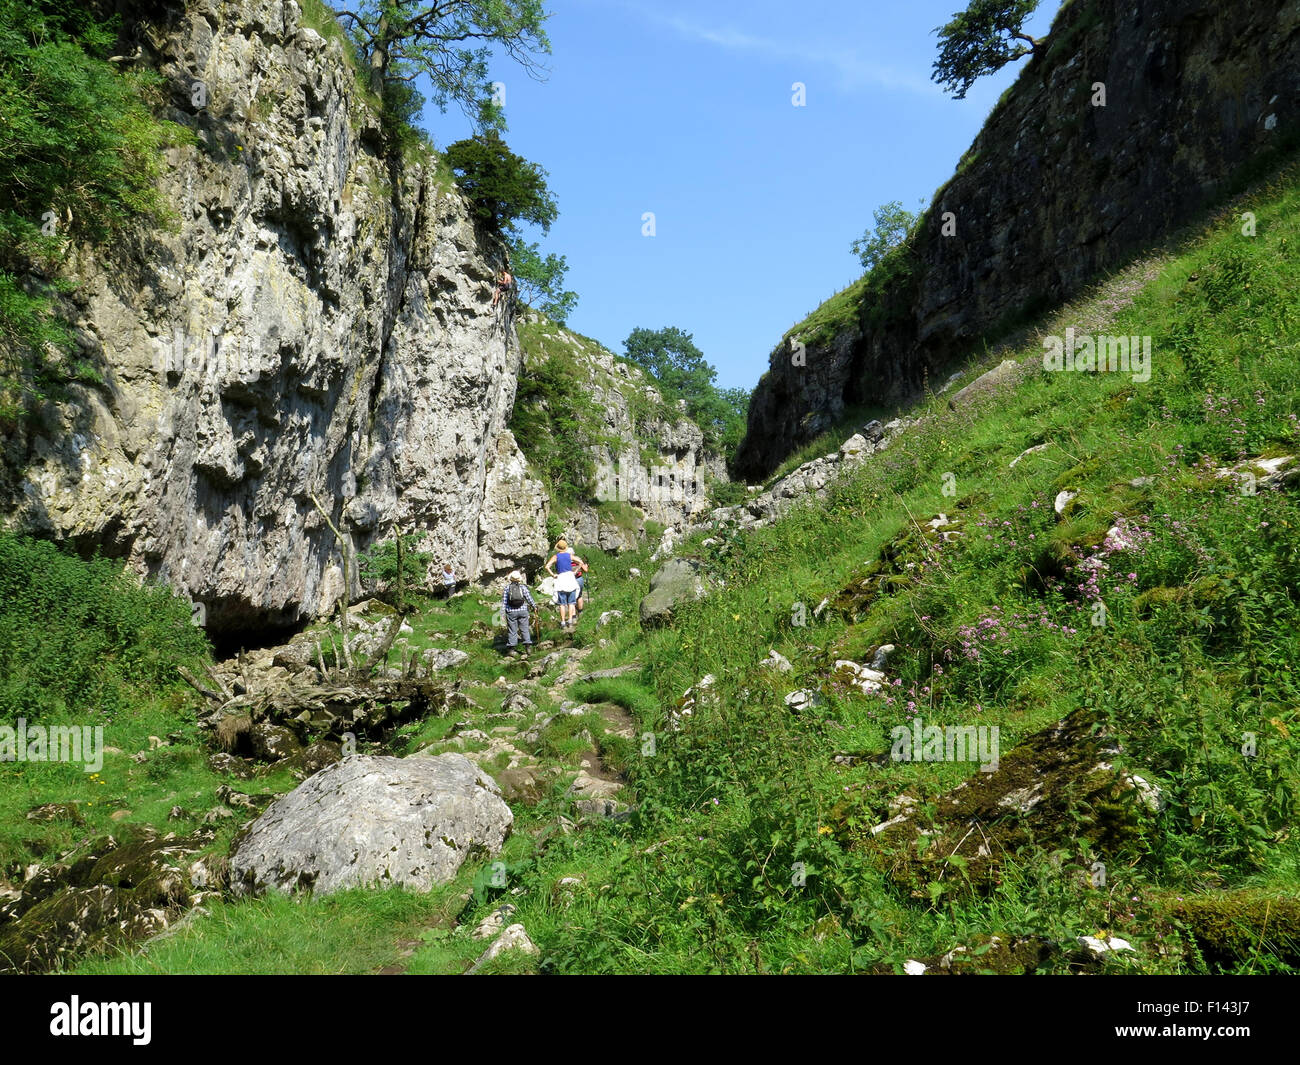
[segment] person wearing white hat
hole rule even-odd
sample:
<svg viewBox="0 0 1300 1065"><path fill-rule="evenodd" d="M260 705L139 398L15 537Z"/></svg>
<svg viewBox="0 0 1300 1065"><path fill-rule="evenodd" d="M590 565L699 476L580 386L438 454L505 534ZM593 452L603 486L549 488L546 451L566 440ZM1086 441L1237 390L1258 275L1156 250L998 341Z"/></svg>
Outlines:
<svg viewBox="0 0 1300 1065"><path fill-rule="evenodd" d="M529 618L530 610L535 607L535 603L520 571L516 570L510 573L503 595L502 605L507 624L507 645L509 654L514 652L521 632L525 649L532 648L532 636Z"/></svg>

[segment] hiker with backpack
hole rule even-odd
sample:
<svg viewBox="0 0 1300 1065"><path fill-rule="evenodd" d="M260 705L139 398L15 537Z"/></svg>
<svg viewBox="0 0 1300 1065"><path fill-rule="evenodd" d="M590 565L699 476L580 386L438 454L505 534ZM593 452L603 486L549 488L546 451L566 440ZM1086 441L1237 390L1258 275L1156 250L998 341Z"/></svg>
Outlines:
<svg viewBox="0 0 1300 1065"><path fill-rule="evenodd" d="M517 570L510 573L507 585L503 593L502 607L507 626L507 643L508 653L513 654L521 631L526 655L532 646L532 634L530 624L530 612L536 605L527 586L523 582L523 574Z"/></svg>
<svg viewBox="0 0 1300 1065"><path fill-rule="evenodd" d="M563 538L556 543L556 552L547 560L545 567L548 573L555 578L555 593L560 612L562 630L571 631L576 624L576 603L581 587L574 567L585 568L586 564L569 550L567 543Z"/></svg>

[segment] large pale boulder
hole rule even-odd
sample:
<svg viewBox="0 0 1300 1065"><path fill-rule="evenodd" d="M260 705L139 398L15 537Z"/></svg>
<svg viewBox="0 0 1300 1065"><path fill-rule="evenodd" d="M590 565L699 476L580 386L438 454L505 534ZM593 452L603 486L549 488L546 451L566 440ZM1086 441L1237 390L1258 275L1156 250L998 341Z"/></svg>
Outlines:
<svg viewBox="0 0 1300 1065"><path fill-rule="evenodd" d="M704 581L700 575L701 563L690 559L671 559L652 577L650 591L640 604L640 619L643 626L651 626L667 624L671 621L673 610L678 604L703 597L707 591Z"/></svg>
<svg viewBox="0 0 1300 1065"><path fill-rule="evenodd" d="M232 887L245 894L272 888L286 892L303 887L323 895L354 887L399 885L422 892L452 879L466 858L478 849L497 854L512 828L513 816L494 781L461 754L396 759L355 755L324 769L272 804L236 843L231 858Z"/></svg>

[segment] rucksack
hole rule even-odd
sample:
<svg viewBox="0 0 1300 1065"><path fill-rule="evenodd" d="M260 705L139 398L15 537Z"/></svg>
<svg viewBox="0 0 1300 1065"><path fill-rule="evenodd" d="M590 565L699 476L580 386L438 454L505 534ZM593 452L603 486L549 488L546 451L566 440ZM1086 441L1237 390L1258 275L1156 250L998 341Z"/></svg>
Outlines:
<svg viewBox="0 0 1300 1065"><path fill-rule="evenodd" d="M524 588L522 584L518 584L512 583L507 593L507 602L510 607L519 607L525 604L526 601Z"/></svg>

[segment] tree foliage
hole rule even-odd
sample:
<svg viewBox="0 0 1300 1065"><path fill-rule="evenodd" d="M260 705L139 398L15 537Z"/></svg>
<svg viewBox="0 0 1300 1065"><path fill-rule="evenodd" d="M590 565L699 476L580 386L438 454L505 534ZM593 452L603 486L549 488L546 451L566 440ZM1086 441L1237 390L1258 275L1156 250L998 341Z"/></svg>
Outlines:
<svg viewBox="0 0 1300 1065"><path fill-rule="evenodd" d="M568 268L566 257L552 253L542 256L536 243L530 244L516 239L511 246L511 268L521 296L528 305L540 311L557 324L564 324L579 300L577 293L563 288Z"/></svg>
<svg viewBox="0 0 1300 1065"><path fill-rule="evenodd" d="M973 0L965 10L954 14L952 21L935 30L940 40L939 55L933 66L932 80L940 84L957 99L963 99L974 81L1037 50L1042 42L1022 32L1023 21L1037 8L1039 0Z"/></svg>
<svg viewBox="0 0 1300 1065"><path fill-rule="evenodd" d="M749 397L743 389L719 389L715 386L716 372L693 341L693 336L676 327L667 327L657 330L638 328L633 330L624 343L626 358L648 373L658 385L666 400L671 402L684 401L687 415L700 426L708 446L727 455L735 451L744 433Z"/></svg>
<svg viewBox="0 0 1300 1065"><path fill-rule="evenodd" d="M873 214L875 227L864 232L863 236L852 242L851 251L858 256L865 271L870 272L875 269L890 251L906 242L912 235L920 216L905 209L900 201L892 201L877 208Z"/></svg>
<svg viewBox="0 0 1300 1065"><path fill-rule="evenodd" d="M599 431L604 413L582 386L583 377L575 366L571 355L555 352L520 376L510 427L532 464L550 487L556 503L575 504L589 502L595 486L595 465L591 453L592 449L608 442Z"/></svg>
<svg viewBox="0 0 1300 1065"><path fill-rule="evenodd" d="M109 60L118 32L117 20L99 20L82 6L61 0L0 0L0 177L0 417L14 415L17 401L34 388L33 370L44 372L58 369L46 360L55 350L70 350L69 330L51 316L52 297L68 285L57 278L62 258L72 243L102 241L121 233L134 218L161 219L166 212L155 184L163 163L161 148L192 139L183 127L156 119L145 101L159 79L151 73L122 70Z"/></svg>
<svg viewBox="0 0 1300 1065"><path fill-rule="evenodd" d="M547 173L543 168L513 153L494 129L448 145L444 154L461 190L469 200L472 214L496 232L518 240L520 222L535 224L547 233L558 214L558 207L546 184Z"/></svg>
<svg viewBox="0 0 1300 1065"><path fill-rule="evenodd" d="M547 17L540 0L437 0L431 3L418 0L363 0L351 6L334 5L335 16L346 23L368 68L369 86L376 96L387 100L386 87L426 76L431 84L434 101L444 113L449 103L456 103L483 128L502 128L502 114L489 82L488 65L491 45L499 46L531 76L540 78L545 72L537 57L550 53L550 43L543 26Z"/></svg>

